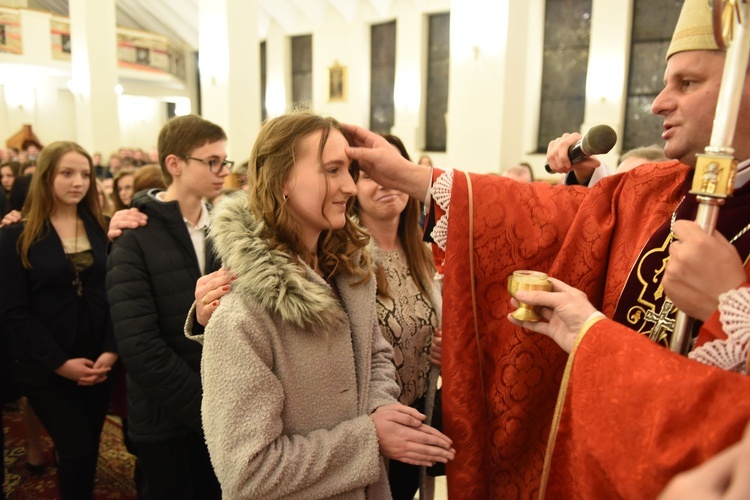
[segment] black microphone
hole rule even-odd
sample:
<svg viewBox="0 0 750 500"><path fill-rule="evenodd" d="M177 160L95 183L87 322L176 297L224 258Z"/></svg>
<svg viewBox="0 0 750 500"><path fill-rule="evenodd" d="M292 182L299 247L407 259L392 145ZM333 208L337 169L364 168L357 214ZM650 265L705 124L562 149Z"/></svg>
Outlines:
<svg viewBox="0 0 750 500"><path fill-rule="evenodd" d="M616 132L609 125L595 125L583 136L584 137L568 149L568 157L572 164L578 163L590 156L600 154L605 154L609 152L615 144L617 140ZM548 173L555 173L546 162L545 169Z"/></svg>

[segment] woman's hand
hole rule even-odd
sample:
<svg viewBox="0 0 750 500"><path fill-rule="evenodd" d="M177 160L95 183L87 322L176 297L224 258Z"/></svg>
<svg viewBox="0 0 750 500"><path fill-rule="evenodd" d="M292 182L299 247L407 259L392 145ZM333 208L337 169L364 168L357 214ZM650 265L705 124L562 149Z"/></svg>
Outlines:
<svg viewBox="0 0 750 500"><path fill-rule="evenodd" d="M100 376L106 377L106 373L112 368L94 368L94 361L84 358L73 358L68 360L55 370L56 374L78 383L80 385L93 385Z"/></svg>
<svg viewBox="0 0 750 500"><path fill-rule="evenodd" d="M431 466L438 462L446 463L455 457L455 451L452 447L452 441L445 435L433 428L422 423L426 417L415 409L401 404L393 404L380 407L374 412L370 416L375 426L381 453L384 457L419 466Z"/></svg>
<svg viewBox="0 0 750 500"><path fill-rule="evenodd" d="M94 363L93 369L105 369L105 372L97 376L85 377L79 380L79 385L85 385L90 381L92 385L103 382L107 379L107 375L118 358L118 354L111 352L103 352Z"/></svg>
<svg viewBox="0 0 750 500"><path fill-rule="evenodd" d="M432 364L440 368L442 358L441 354L442 336L442 330L436 327L434 330L433 335L432 341L429 353L429 359Z"/></svg>
<svg viewBox="0 0 750 500"><path fill-rule="evenodd" d="M214 272L201 277L196 283L195 293L196 313L196 319L199 324L205 327L213 313L220 304L220 298L229 292L231 283L237 278L224 267Z"/></svg>
<svg viewBox="0 0 750 500"><path fill-rule="evenodd" d="M111 368L118 359L118 354L111 352L103 352L97 359L94 364L94 368Z"/></svg>
<svg viewBox="0 0 750 500"><path fill-rule="evenodd" d="M77 384L82 386L87 385L93 385L107 381L107 374L111 371L112 367L118 358L118 354L111 352L103 352L94 363L93 369L99 371L98 373L94 373L80 378Z"/></svg>
<svg viewBox="0 0 750 500"><path fill-rule="evenodd" d="M508 319L512 323L537 333L545 334L554 340L565 352L570 353L583 326L592 315L597 312L584 293L554 278L549 278L553 286L553 292L536 291L516 292L516 300L511 301L514 307L518 307L518 301L534 306L542 306L541 314L545 321L536 322L520 321L508 315Z"/></svg>

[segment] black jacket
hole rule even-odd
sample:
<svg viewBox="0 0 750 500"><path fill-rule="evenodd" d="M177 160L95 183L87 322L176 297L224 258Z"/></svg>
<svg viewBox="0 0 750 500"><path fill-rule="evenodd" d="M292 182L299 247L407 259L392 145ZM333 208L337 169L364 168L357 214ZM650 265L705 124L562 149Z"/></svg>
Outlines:
<svg viewBox="0 0 750 500"><path fill-rule="evenodd" d="M0 314L12 343L15 357L20 368L17 372L20 384L44 384L48 375L67 361L74 346L77 332L77 295L74 269L64 253L62 242L53 227L48 222L40 238L29 249L30 269L24 269L16 244L26 224L20 223L1 228L0 234ZM106 256L108 241L104 231L88 215L81 213L94 258L94 264L81 274L83 291L92 324L92 330L100 343L101 351L116 352L105 288Z"/></svg>
<svg viewBox="0 0 750 500"><path fill-rule="evenodd" d="M194 248L177 202L164 203L155 199L157 189L137 193L132 204L150 217L146 226L124 232L113 244L109 257L106 285L119 353L127 371L129 434L134 441L157 442L188 433L201 432L200 408L202 392L200 374L201 345L186 338L183 333L184 324L194 299L195 284L201 274ZM211 248L206 246L206 272L212 272L220 267Z"/></svg>

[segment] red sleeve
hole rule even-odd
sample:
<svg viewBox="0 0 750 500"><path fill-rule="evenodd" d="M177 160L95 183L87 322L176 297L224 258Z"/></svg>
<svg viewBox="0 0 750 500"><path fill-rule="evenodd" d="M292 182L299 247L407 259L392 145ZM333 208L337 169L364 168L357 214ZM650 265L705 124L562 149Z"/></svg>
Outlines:
<svg viewBox="0 0 750 500"><path fill-rule="evenodd" d="M547 498L655 498L675 474L694 467L740 439L750 415L750 377L698 363L655 344L646 337L610 320L602 320L591 327L573 353L564 380L558 405L559 417L553 425L552 455L549 464Z"/></svg>

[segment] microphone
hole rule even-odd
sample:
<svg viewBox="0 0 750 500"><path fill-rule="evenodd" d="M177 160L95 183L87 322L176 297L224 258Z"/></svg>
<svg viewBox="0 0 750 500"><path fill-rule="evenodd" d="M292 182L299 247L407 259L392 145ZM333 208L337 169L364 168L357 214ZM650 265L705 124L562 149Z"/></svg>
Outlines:
<svg viewBox="0 0 750 500"><path fill-rule="evenodd" d="M568 157L573 165L593 155L608 153L616 143L617 139L616 133L609 125L595 125L583 136L584 137L568 149ZM555 173L546 162L545 169L548 173Z"/></svg>

